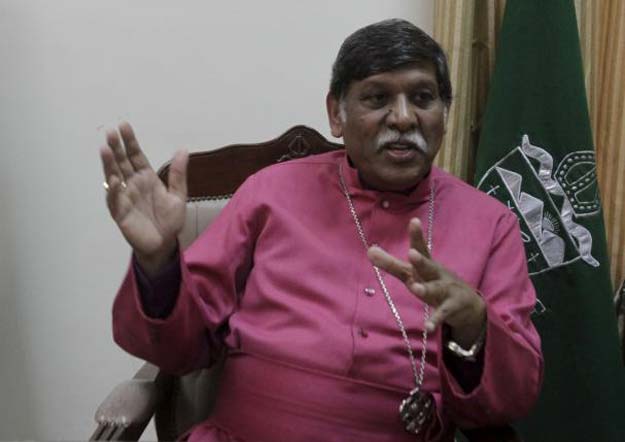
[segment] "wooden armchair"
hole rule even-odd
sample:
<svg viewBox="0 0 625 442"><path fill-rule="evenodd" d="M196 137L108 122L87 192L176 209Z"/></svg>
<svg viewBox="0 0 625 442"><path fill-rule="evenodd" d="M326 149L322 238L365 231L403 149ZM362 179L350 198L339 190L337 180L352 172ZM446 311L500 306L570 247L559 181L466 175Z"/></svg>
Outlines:
<svg viewBox="0 0 625 442"><path fill-rule="evenodd" d="M119 384L100 405L95 416L97 427L89 440L138 440L154 415L158 440L175 440L194 424L206 419L213 407L219 383L220 363L208 370L201 370L182 377L177 377L160 372L156 366L146 363L131 380ZM231 145L216 150L191 154L188 167L188 195L186 223L179 239L183 247L191 243L204 229L248 176L271 164L342 148L342 145L330 142L314 130L304 126L295 126L276 139L259 144ZM472 430L465 433L469 441L482 442L509 442L520 441L511 427ZM169 164L165 164L159 171L160 178L166 180Z"/></svg>

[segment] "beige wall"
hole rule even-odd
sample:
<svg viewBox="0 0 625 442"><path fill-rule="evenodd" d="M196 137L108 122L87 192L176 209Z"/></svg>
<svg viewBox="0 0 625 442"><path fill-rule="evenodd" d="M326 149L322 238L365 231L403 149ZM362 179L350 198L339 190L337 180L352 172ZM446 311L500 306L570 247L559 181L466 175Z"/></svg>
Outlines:
<svg viewBox="0 0 625 442"><path fill-rule="evenodd" d="M316 127L329 136L323 107L331 62L345 34L366 23L393 16L405 17L432 31L432 0L262 1L62 0L0 0L0 261L0 439L78 440L87 438L93 428L92 417L98 403L116 383L130 376L140 363L116 347L111 340L110 308L128 260L128 249L108 217L104 203L97 149L103 138L103 129L123 119L131 120L154 164L164 163L178 146L195 148L269 139L297 122Z"/></svg>

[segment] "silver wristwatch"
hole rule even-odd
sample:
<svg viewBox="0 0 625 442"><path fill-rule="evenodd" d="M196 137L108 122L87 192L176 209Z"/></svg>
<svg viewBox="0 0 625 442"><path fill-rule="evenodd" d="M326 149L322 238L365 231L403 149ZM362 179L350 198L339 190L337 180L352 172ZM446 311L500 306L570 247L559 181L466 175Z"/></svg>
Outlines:
<svg viewBox="0 0 625 442"><path fill-rule="evenodd" d="M477 356L484 345L486 332L486 324L485 324L477 339L469 349L464 348L454 341L450 339L446 342L446 347L451 353L460 358L467 361L474 362L477 360Z"/></svg>

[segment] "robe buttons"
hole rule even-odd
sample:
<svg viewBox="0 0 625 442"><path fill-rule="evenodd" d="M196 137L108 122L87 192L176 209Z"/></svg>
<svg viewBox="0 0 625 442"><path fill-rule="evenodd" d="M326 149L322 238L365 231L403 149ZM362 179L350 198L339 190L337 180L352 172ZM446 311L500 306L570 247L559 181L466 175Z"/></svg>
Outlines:
<svg viewBox="0 0 625 442"><path fill-rule="evenodd" d="M390 202L388 200L384 200L381 202L381 206L385 209L388 209L390 206Z"/></svg>
<svg viewBox="0 0 625 442"><path fill-rule="evenodd" d="M370 296L370 297L374 295L376 290L370 287L366 287L364 290L365 295Z"/></svg>

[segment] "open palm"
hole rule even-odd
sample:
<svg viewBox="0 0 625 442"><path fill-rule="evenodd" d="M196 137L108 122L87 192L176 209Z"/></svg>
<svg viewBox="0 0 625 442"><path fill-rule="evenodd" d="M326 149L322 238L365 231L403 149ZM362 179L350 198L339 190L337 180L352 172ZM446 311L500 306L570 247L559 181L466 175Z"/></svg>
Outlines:
<svg viewBox="0 0 625 442"><path fill-rule="evenodd" d="M119 125L119 134L115 131L107 131L106 144L100 149L100 153L106 182L108 186L107 204L112 217L142 264L148 267L163 264L177 247L177 236L184 225L187 190L186 183L186 171L188 156L184 151L178 151L171 162L168 180L168 187L163 184L151 166L141 149L130 124L123 123Z"/></svg>

